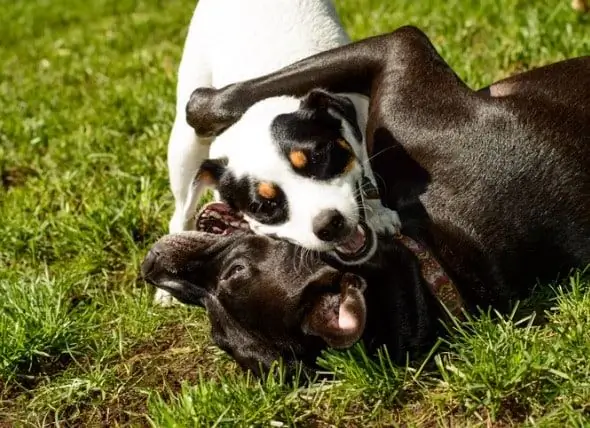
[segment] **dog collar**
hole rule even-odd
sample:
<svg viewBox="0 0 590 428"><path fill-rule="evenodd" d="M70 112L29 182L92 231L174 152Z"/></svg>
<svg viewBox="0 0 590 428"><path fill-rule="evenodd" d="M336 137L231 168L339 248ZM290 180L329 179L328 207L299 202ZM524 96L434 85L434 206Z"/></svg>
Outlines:
<svg viewBox="0 0 590 428"><path fill-rule="evenodd" d="M404 235L399 234L395 236L399 240L416 255L420 263L422 276L429 286L432 293L439 301L448 313L456 317L461 315L463 306L463 302L460 294L457 288L445 271L441 265L427 249L416 241ZM363 174L361 189L362 200L380 199L379 191L371 181L367 175Z"/></svg>
<svg viewBox="0 0 590 428"><path fill-rule="evenodd" d="M446 273L444 269L428 249L416 241L404 235L399 234L395 237L405 246L416 255L420 263L421 272L424 279L427 283L432 293L449 314L456 317L462 316L463 301L457 287Z"/></svg>

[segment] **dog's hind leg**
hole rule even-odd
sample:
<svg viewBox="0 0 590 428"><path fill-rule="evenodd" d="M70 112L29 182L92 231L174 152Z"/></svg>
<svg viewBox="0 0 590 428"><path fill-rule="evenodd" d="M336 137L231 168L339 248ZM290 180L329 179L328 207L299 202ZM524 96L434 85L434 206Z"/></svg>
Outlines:
<svg viewBox="0 0 590 428"><path fill-rule="evenodd" d="M168 165L170 184L175 201L175 210L169 225L169 233L194 229L193 219L195 210L199 200L202 195L202 191L195 192L192 184L199 166L208 156L211 139L198 137L193 128L186 122L186 106L192 92L196 87L212 87L212 75L207 53L205 36L198 33L202 28L202 23L199 19L199 10L197 9L191 21L178 71L178 78L176 96L176 115L168 145Z"/></svg>

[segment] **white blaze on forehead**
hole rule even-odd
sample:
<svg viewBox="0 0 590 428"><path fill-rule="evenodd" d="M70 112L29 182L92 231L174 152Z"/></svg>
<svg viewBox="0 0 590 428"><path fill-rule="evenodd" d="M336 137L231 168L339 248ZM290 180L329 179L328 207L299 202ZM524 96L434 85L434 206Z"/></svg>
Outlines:
<svg viewBox="0 0 590 428"><path fill-rule="evenodd" d="M362 173L358 164L347 174L328 181L316 180L301 176L294 172L287 158L281 151L278 141L273 140L271 129L272 122L278 115L298 111L300 104L300 99L285 96L266 99L252 106L238 121L215 140L211 148L211 156L215 158L224 157L228 159L227 169L238 178L248 176L256 180L273 182L282 189L287 198L289 206L289 217L286 222L278 225L265 225L247 217L255 232L262 234L274 234L297 242L305 247L326 250L330 248L313 234L313 219L322 211L328 209L336 209L352 224L357 224L359 215L355 194L357 181Z"/></svg>
<svg viewBox="0 0 590 428"><path fill-rule="evenodd" d="M228 169L238 177L254 173L258 176L265 176L265 179L279 175L284 171L284 160L277 143L273 141L270 129L273 121L279 114L290 113L298 110L300 102L297 98L284 96L269 98L255 104L247 110L241 119L216 138L211 148L211 158L228 157Z"/></svg>

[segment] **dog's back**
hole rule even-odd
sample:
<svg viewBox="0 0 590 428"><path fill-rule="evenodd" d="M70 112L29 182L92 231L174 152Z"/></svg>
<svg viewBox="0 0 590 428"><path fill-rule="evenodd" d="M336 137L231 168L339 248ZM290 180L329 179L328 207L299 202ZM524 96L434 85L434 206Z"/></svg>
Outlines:
<svg viewBox="0 0 590 428"><path fill-rule="evenodd" d="M528 148L531 153L536 151L536 156L531 154L528 158L537 162L530 162L535 170L531 174L529 191L538 208L528 207L536 215L535 219L544 232L535 238L545 245L546 252L539 257L547 259L546 266L554 264L562 271L569 266L583 266L590 261L590 153L590 67L590 57L581 57L539 68L496 83L490 89L491 94L501 98L518 112L522 126L531 128L536 135L541 136L536 143ZM540 265L538 257L535 264Z"/></svg>
<svg viewBox="0 0 590 428"><path fill-rule="evenodd" d="M585 267L590 261L590 96L590 57L584 57L554 64L510 77L480 91L484 98L472 98L475 113L454 143L455 165L459 169L447 174L442 168L436 171L437 182L429 184L425 205L430 215L437 220L433 228L437 237L451 247L467 249L451 259L456 271L474 273L465 283L484 283L482 290L494 290L482 303L490 301L503 290L525 297L535 281L548 282L554 280L558 273L566 274L572 266ZM454 189L451 197L446 189ZM451 223L439 219L450 218Z"/></svg>
<svg viewBox="0 0 590 428"><path fill-rule="evenodd" d="M212 87L222 87L231 83L257 77L319 52L348 43L350 40L342 26L332 2L327 0L200 0L195 11L190 27L185 53L183 60L196 62L210 74ZM189 94L195 87L191 87L180 91ZM180 67L189 70L195 67Z"/></svg>

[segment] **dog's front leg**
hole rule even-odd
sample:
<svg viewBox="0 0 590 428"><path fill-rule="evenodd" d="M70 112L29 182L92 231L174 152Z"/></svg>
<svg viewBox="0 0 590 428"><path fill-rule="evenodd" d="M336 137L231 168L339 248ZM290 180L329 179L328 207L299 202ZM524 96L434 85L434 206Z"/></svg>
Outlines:
<svg viewBox="0 0 590 428"><path fill-rule="evenodd" d="M364 203L366 223L372 230L378 234L395 235L401 230L402 223L397 211L391 209L384 206L378 192L378 187L373 173L371 168L365 168L366 179L371 183L363 183L363 193L365 193ZM373 192L377 192L374 194L369 194Z"/></svg>
<svg viewBox="0 0 590 428"><path fill-rule="evenodd" d="M199 200L205 188L193 185L198 168L209 153L210 141L197 137L193 129L187 124L183 117L177 117L172 130L168 148L168 164L170 184L175 200L175 210L169 224L169 232L174 233L194 229L194 216Z"/></svg>
<svg viewBox="0 0 590 428"><path fill-rule="evenodd" d="M169 223L169 233L174 233L194 229L194 219L198 202L204 191L204 186L194 185L197 171L203 161L208 157L211 140L196 135L195 131L186 121L186 105L193 90L198 87L212 86L212 74L207 58L207 39L199 32L201 27L198 23L198 15L196 11L191 21L185 43L181 60L178 71L178 78L176 92L176 114L169 140L167 158L170 186L174 197L175 205L174 213ZM155 299L156 303L163 305L171 305L174 301L170 294L161 289L157 289Z"/></svg>
<svg viewBox="0 0 590 428"><path fill-rule="evenodd" d="M193 128L187 124L183 114L177 114L170 136L168 148L168 165L170 185L175 201L175 209L169 224L169 233L174 233L195 229L195 215L198 203L204 191L204 187L194 185L196 173L203 160L207 158L209 153L210 141L196 136ZM169 306L175 302L172 296L163 289L157 288L155 298L156 303L165 306Z"/></svg>
<svg viewBox="0 0 590 428"><path fill-rule="evenodd" d="M208 157L211 139L196 135L194 130L186 121L186 106L192 92L197 87L212 87L212 73L207 54L207 38L200 32L203 25L197 9L192 18L186 38L178 71L178 77L176 91L176 114L168 145L168 165L170 184L175 201L175 210L169 225L169 232L174 233L194 229L194 216L197 205L204 189L199 186L193 187L195 176L202 162Z"/></svg>
<svg viewBox="0 0 590 428"><path fill-rule="evenodd" d="M390 33L369 38L316 54L277 71L261 77L229 85L221 89L201 87L193 91L186 106L186 119L199 136L208 137L216 136L232 125L254 104L266 98L284 95L303 96L313 89L320 88L337 93L354 93L370 96L372 105L385 94L379 93L384 81L394 88L418 87L421 82L413 82L408 77L408 71L412 72L417 66L424 70L443 66L446 81L450 83L449 90L455 95L457 83L465 86L440 57L425 34L415 27L405 26ZM435 82L436 78L427 73L422 73L430 86ZM380 117L371 117L374 126L379 125ZM367 142L370 151L372 144L370 135ZM431 97L435 97L439 94L434 90ZM411 101L413 94L406 94ZM436 85L437 90L444 85Z"/></svg>

